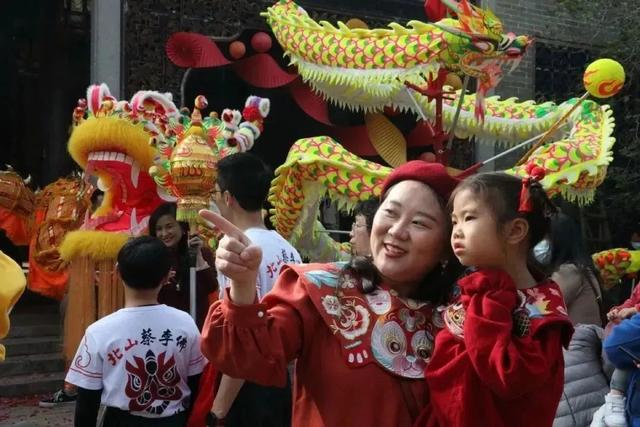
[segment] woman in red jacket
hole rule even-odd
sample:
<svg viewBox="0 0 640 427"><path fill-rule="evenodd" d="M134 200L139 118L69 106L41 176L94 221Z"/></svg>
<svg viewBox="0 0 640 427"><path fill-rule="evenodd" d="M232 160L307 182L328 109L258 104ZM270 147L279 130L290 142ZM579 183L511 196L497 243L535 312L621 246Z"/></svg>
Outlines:
<svg viewBox="0 0 640 427"><path fill-rule="evenodd" d="M216 215L206 212L201 214L225 233L216 254L216 268L233 281L224 299L211 307L203 329L202 350L213 365L226 374L266 385L284 386L288 362L295 360L293 425L309 427L359 426L394 427L410 426L427 400L424 368L430 357L437 328L432 319L433 307L447 300L452 283L458 272L455 260L450 260L447 242L449 225L444 202L457 183L442 165L413 161L398 168L384 181L382 203L374 218L371 235L372 256L347 264L313 264L284 267L272 291L258 304L255 293L256 270L262 253L237 229Z"/></svg>
<svg viewBox="0 0 640 427"><path fill-rule="evenodd" d="M548 213L554 209L540 185L534 179L521 180L501 173L475 175L461 183L452 196L452 228L451 243L455 255L463 265L476 268L474 272L459 280L460 300L443 310L445 327L437 337L434 352L426 371L431 401L419 425L447 427L494 426L552 426L563 387L564 369L562 347L568 345L572 330L558 285L551 280L534 277L536 271L528 263L533 248L546 234L549 222Z"/></svg>

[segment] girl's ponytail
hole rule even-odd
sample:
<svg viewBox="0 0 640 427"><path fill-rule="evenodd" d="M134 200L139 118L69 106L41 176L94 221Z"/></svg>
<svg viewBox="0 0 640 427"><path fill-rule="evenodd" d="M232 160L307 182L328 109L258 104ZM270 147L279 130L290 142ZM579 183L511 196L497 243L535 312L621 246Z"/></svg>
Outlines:
<svg viewBox="0 0 640 427"><path fill-rule="evenodd" d="M528 212L521 212L525 218L529 222L530 234L530 243L531 249L544 238L548 233L550 226L551 218L558 210L554 203L550 200L546 192L539 181L534 180L530 183L528 188L531 205L531 210Z"/></svg>

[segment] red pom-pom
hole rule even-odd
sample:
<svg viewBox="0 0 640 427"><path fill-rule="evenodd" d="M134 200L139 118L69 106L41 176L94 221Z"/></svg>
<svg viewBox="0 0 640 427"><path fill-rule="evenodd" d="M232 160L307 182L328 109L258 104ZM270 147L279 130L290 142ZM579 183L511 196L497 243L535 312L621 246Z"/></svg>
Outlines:
<svg viewBox="0 0 640 427"><path fill-rule="evenodd" d="M533 163L528 163L525 168L527 175L531 176L532 170L537 166Z"/></svg>
<svg viewBox="0 0 640 427"><path fill-rule="evenodd" d="M446 17L447 9L444 3L440 0L425 0L424 5L424 9L427 16L431 22L436 22Z"/></svg>
<svg viewBox="0 0 640 427"><path fill-rule="evenodd" d="M541 181L545 176L545 169L541 167L537 166L531 169L530 176L536 180L537 181Z"/></svg>
<svg viewBox="0 0 640 427"><path fill-rule="evenodd" d="M263 118L259 111L258 107L252 106L248 106L243 109L242 114L243 118L248 121L259 121L263 120Z"/></svg>

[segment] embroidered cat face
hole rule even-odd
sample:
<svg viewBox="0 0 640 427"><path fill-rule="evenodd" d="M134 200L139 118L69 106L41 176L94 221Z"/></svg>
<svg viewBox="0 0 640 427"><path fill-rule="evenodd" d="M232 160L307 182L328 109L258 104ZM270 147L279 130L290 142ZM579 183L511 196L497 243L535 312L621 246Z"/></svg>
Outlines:
<svg viewBox="0 0 640 427"><path fill-rule="evenodd" d="M378 288L372 292L365 295L367 301L371 309L374 313L378 315L382 315L386 313L390 310L391 306L391 296L389 292L385 290Z"/></svg>
<svg viewBox="0 0 640 427"><path fill-rule="evenodd" d="M432 353L433 345L433 337L425 328L425 319L423 313L404 309L399 311L397 317L394 312L391 316L380 317L374 326L371 337L371 346L374 357L383 367L396 374L406 378L423 378L423 372Z"/></svg>

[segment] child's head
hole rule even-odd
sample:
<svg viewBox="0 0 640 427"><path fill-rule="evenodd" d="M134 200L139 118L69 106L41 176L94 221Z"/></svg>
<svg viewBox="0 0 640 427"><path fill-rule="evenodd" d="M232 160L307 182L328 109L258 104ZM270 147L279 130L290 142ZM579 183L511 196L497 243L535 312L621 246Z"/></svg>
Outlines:
<svg viewBox="0 0 640 427"><path fill-rule="evenodd" d="M163 283L169 272L170 266L170 255L169 250L164 243L155 237L149 236L142 236L128 241L120 250L117 257L117 267L121 277L126 286L132 289L139 290L147 290L159 288Z"/></svg>
<svg viewBox="0 0 640 427"><path fill-rule="evenodd" d="M470 266L502 268L508 260L513 261L515 256L526 261L531 249L547 234L549 227L549 213L555 209L542 188L537 182L532 182L529 187L529 192L531 209L527 212L520 212L520 197L523 184L521 179L502 173L483 173L466 178L454 191L450 200L453 230L451 238L451 243L455 254L463 265Z"/></svg>

